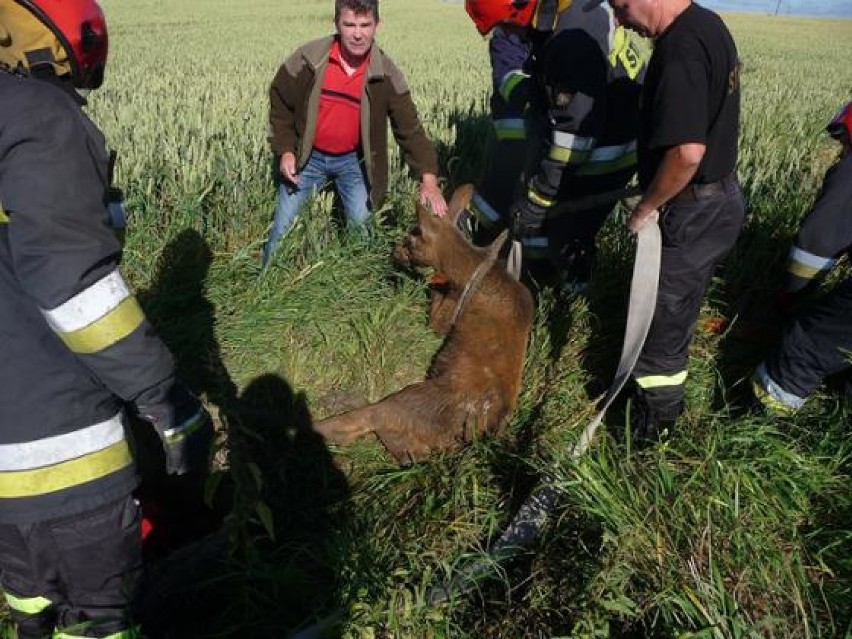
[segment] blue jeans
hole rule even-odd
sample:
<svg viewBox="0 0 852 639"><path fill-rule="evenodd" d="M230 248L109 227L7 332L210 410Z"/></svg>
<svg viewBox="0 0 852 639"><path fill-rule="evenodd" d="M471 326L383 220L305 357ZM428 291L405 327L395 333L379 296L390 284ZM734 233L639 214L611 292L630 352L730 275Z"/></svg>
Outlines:
<svg viewBox="0 0 852 639"><path fill-rule="evenodd" d="M292 225L299 214L307 198L323 188L329 181L333 181L342 201L347 222L350 227L363 228L370 214L367 180L357 152L340 155L327 154L314 149L311 154L306 165L299 174L299 184L295 186L281 181L278 190L278 197L272 225L263 252L263 265L266 266L271 259L282 237Z"/></svg>

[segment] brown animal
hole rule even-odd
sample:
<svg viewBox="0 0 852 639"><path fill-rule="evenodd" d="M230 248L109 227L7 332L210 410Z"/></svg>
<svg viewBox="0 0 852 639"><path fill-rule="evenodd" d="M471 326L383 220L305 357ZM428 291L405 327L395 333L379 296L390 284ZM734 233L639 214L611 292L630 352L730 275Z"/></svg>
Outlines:
<svg viewBox="0 0 852 639"><path fill-rule="evenodd" d="M347 444L372 430L388 450L401 464L419 460L434 450L457 449L484 432L497 433L506 423L514 410L521 385L522 370L534 309L533 299L527 288L507 274L503 263L497 261L497 253L505 240L505 234L487 249L473 246L456 226L456 217L466 207L472 193L472 187L460 187L452 198L447 218L438 218L418 205L416 226L394 249L394 259L403 265L433 267L445 280L444 293L433 293L429 325L446 336L423 382L410 385L378 402L319 422L313 427L328 440L340 444Z"/></svg>

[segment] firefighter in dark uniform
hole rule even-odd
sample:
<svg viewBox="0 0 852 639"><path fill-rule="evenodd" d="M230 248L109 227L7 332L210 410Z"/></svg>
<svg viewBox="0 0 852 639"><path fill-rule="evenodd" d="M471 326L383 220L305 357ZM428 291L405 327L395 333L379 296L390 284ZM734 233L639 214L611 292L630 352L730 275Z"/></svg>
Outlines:
<svg viewBox="0 0 852 639"><path fill-rule="evenodd" d="M784 333L780 347L759 366L752 381L755 396L772 411L783 414L791 413L801 407L827 376L848 370L852 364L852 277L847 277L816 304L795 317ZM827 171L821 191L809 215L805 217L789 254L785 286L780 297L782 307L790 307L790 299L814 287L818 278L830 270L844 253L852 257L852 101L837 114L826 129L842 145L841 158ZM847 394L852 396L852 383L847 378Z"/></svg>
<svg viewBox="0 0 852 639"><path fill-rule="evenodd" d="M477 234L477 241L487 243L504 227L508 212L516 193L527 155L526 113L529 103L530 77L532 69L531 44L518 27L507 24L499 24L492 30L489 42L489 56L492 73L492 95L490 101L491 115L495 138L495 143L490 153L488 169L472 198L471 207L477 227L483 231Z"/></svg>
<svg viewBox="0 0 852 639"><path fill-rule="evenodd" d="M107 53L107 32L103 14L94 0L0 0L0 267L0 561L3 590L21 639L57 637L138 637L138 631L129 609L141 567L140 509L130 494L138 482L126 434L129 409L152 425L162 440L168 472L181 475L207 462L213 424L197 399L176 381L172 356L150 326L119 270L121 246L111 226L117 203L110 201L109 156L103 135L81 110L81 92L97 88L102 82Z"/></svg>
<svg viewBox="0 0 852 639"><path fill-rule="evenodd" d="M639 95L647 57L623 29L617 27L608 8L585 12L581 3L543 1L493 3L468 1L467 9L482 34L500 23L525 25L533 46L532 78L528 129L545 138L531 140L535 157L526 180L511 207L510 215L514 238L521 240L524 258L533 277L541 283L550 283L556 276L563 278L562 285L574 290L581 289L589 279L595 237L618 198L564 213L557 208L558 203L587 200L589 196L619 191L633 178L636 168L636 139Z"/></svg>
<svg viewBox="0 0 852 639"><path fill-rule="evenodd" d="M639 182L644 194L629 216L628 227L635 232L645 223L654 223L659 210L663 242L658 298L652 324L634 372L633 435L639 441L652 442L673 425L683 409L684 385L687 374L688 352L702 301L715 267L732 248L744 221L744 203L736 177L740 102L739 65L735 44L726 26L716 14L688 0L608 0L618 22L655 41L641 97L639 148ZM585 3L587 11L598 5L598 0Z"/></svg>

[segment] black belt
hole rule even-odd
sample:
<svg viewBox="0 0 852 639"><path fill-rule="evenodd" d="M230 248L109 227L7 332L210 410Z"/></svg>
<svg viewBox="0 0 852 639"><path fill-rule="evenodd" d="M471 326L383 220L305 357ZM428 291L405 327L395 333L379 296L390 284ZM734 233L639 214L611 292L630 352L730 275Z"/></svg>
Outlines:
<svg viewBox="0 0 852 639"><path fill-rule="evenodd" d="M736 174L732 173L718 181L709 183L695 183L687 185L684 189L668 201L669 204L677 204L694 202L722 196L734 193L737 186Z"/></svg>

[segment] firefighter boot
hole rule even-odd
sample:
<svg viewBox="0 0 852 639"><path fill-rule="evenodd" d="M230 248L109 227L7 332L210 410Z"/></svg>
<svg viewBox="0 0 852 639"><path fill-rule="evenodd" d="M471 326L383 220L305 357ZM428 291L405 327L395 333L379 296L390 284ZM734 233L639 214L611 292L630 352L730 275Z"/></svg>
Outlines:
<svg viewBox="0 0 852 639"><path fill-rule="evenodd" d="M630 402L629 413L630 430L633 443L636 448L644 448L661 442L671 435L674 425L684 406L682 399L666 402L657 402L647 396L643 390L637 387L633 391Z"/></svg>

